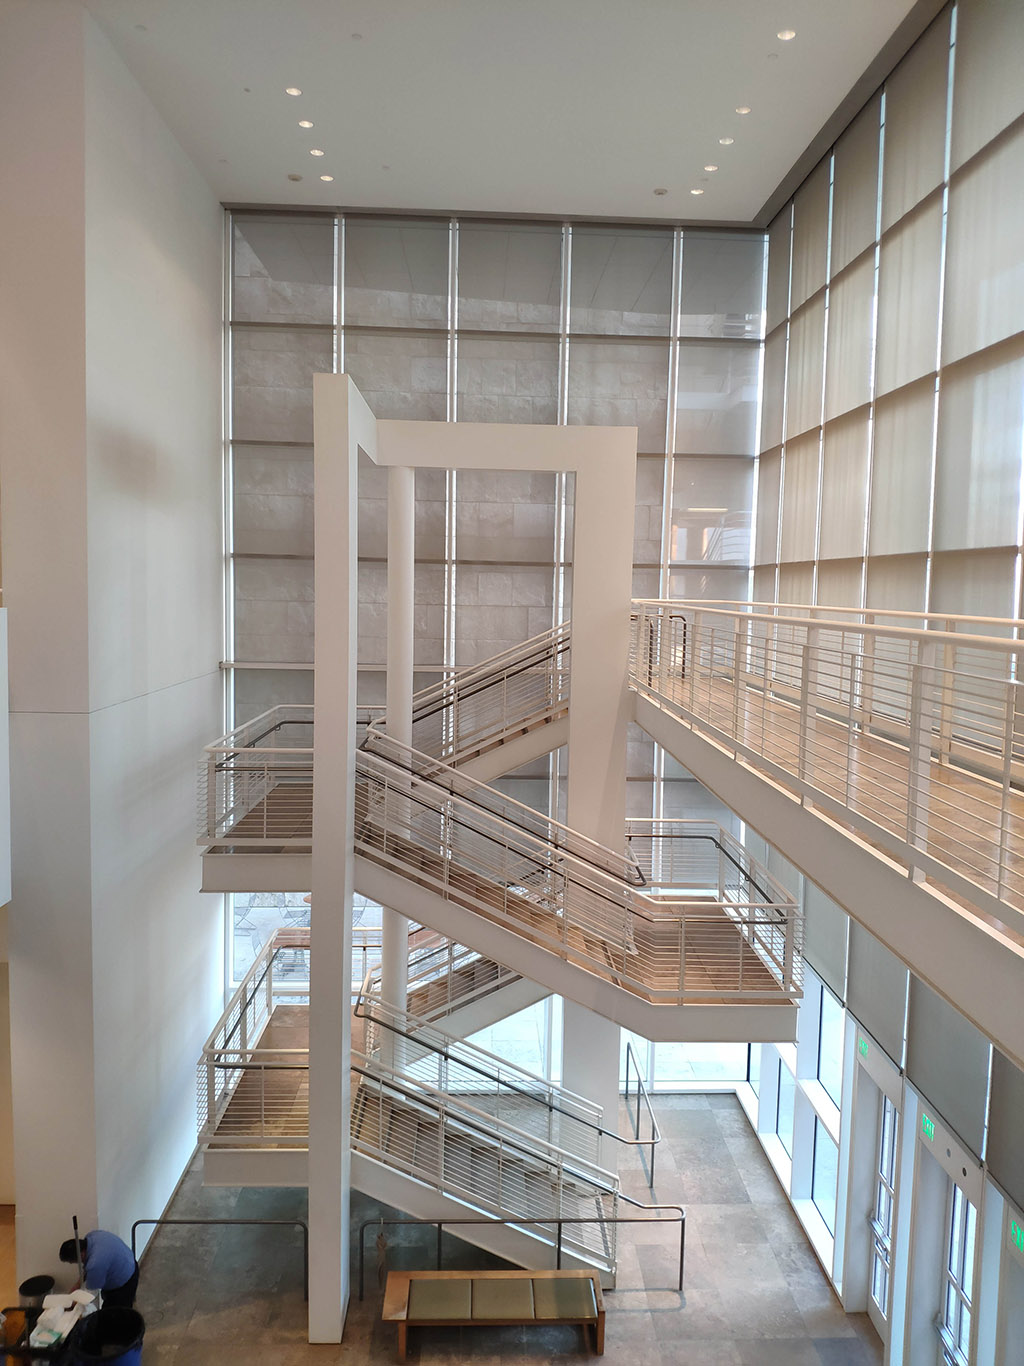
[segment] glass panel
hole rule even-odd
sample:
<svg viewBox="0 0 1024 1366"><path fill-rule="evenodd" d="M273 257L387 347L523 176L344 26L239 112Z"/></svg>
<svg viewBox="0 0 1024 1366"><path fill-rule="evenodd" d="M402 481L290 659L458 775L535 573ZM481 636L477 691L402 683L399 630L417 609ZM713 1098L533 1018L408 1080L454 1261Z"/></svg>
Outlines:
<svg viewBox="0 0 1024 1366"><path fill-rule="evenodd" d="M389 418L444 421L447 409L447 340L443 337L411 335L407 333L375 334L355 334L348 332L345 341L345 367L378 419Z"/></svg>
<svg viewBox="0 0 1024 1366"><path fill-rule="evenodd" d="M655 1063L654 1083L663 1089L675 1084L689 1084L699 1082L733 1082L743 1080L747 1071L747 1045L740 1043L656 1043L654 1047Z"/></svg>
<svg viewBox="0 0 1024 1366"><path fill-rule="evenodd" d="M251 892L231 894L232 910L232 970L234 983L240 982L261 950L278 930L309 925L310 906L303 892ZM294 965L279 961L275 968L275 978L295 975L297 981L308 980L308 958L304 953L296 955Z"/></svg>
<svg viewBox="0 0 1024 1366"><path fill-rule="evenodd" d="M749 564L751 509L753 486L753 463L741 460L676 458L673 483L672 536L670 554L672 561L729 561L743 565Z"/></svg>
<svg viewBox="0 0 1024 1366"><path fill-rule="evenodd" d="M789 284L792 229L792 206L788 205L773 221L769 230L769 241L766 306L766 329L775 329L789 314Z"/></svg>
<svg viewBox="0 0 1024 1366"><path fill-rule="evenodd" d="M667 335L669 331L671 296L673 236L669 231L626 231L581 227L572 229L570 329L574 332L598 334Z"/></svg>
<svg viewBox="0 0 1024 1366"><path fill-rule="evenodd" d="M234 567L235 589L235 658L243 661L262 662L313 662L313 564L309 561L269 559L236 560Z"/></svg>
<svg viewBox="0 0 1024 1366"><path fill-rule="evenodd" d="M944 157L949 50L949 11L933 23L886 82L885 138L882 201L882 228L886 229L942 182L944 174Z"/></svg>
<svg viewBox="0 0 1024 1366"><path fill-rule="evenodd" d="M1021 26L1019 8L1014 4L974 3L958 5L952 129L952 165L959 166L1024 112L1024 83L1019 79L1024 65L1024 30Z"/></svg>
<svg viewBox="0 0 1024 1366"><path fill-rule="evenodd" d="M814 1147L812 1181L812 1199L830 1233L834 1236L835 1230L838 1166L838 1149L820 1120L815 1117L814 1126Z"/></svg>
<svg viewBox="0 0 1024 1366"><path fill-rule="evenodd" d="M530 1006L483 1030L469 1036L468 1042L485 1049L520 1067L545 1075L547 1071L547 998Z"/></svg>
<svg viewBox="0 0 1024 1366"><path fill-rule="evenodd" d="M777 560L779 509L780 505L782 457L780 451L773 451L761 456L758 467L758 501L756 525L755 563L771 563Z"/></svg>
<svg viewBox="0 0 1024 1366"><path fill-rule="evenodd" d="M409 220L395 221L349 219L345 223L345 270L344 319L346 324L446 328L448 315L448 247L449 231L447 223Z"/></svg>
<svg viewBox="0 0 1024 1366"><path fill-rule="evenodd" d="M749 598L747 569L699 568L673 569L669 577L669 596L673 598L718 601L741 601Z"/></svg>
<svg viewBox="0 0 1024 1366"><path fill-rule="evenodd" d="M785 324L770 335L765 343L764 356L761 437L760 442L762 450L781 444L783 436L783 424L786 383L786 370L788 330Z"/></svg>
<svg viewBox="0 0 1024 1366"><path fill-rule="evenodd" d="M821 558L836 558L862 555L864 549L868 467L869 422L867 409L863 409L825 425L823 440L823 452L821 522L818 553Z"/></svg>
<svg viewBox="0 0 1024 1366"><path fill-rule="evenodd" d="M798 190L793 203L793 244L791 296L791 311L794 311L824 285L826 276L826 260L828 241L828 214L830 157L826 156Z"/></svg>
<svg viewBox="0 0 1024 1366"><path fill-rule="evenodd" d="M852 122L836 143L834 152L831 272L833 278L870 245L876 234L880 116L880 96L876 95Z"/></svg>
<svg viewBox="0 0 1024 1366"><path fill-rule="evenodd" d="M830 293L827 330L828 340L824 401L826 418L832 418L868 402L871 395L875 274L873 254L867 254L833 283Z"/></svg>
<svg viewBox="0 0 1024 1366"><path fill-rule="evenodd" d="M1012 549L1001 551L938 554L934 556L930 606L932 611L956 614L1008 617L1014 613L1013 594L1015 553Z"/></svg>
<svg viewBox="0 0 1024 1366"><path fill-rule="evenodd" d="M562 228L558 225L511 225L468 223L459 225L458 242L459 327L489 330L557 331L559 327Z"/></svg>
<svg viewBox="0 0 1024 1366"><path fill-rule="evenodd" d="M1018 342L1013 351L974 359L944 374L939 396L938 443L934 548L945 550L1016 544L1024 425L1024 352Z"/></svg>
<svg viewBox="0 0 1024 1366"><path fill-rule="evenodd" d="M817 300L796 314L790 324L790 338L787 377L787 400L786 425L787 439L818 425L821 419L824 351L824 326L825 320L824 297L820 296Z"/></svg>
<svg viewBox="0 0 1024 1366"><path fill-rule="evenodd" d="M841 1105L845 1018L845 1013L841 1005L827 988L822 988L821 999L817 1077L837 1108Z"/></svg>
<svg viewBox="0 0 1024 1366"><path fill-rule="evenodd" d="M645 453L664 452L666 441L666 417L668 390L668 345L581 341L571 343L569 349L568 418L570 423L621 426L635 425L638 429L638 451Z"/></svg>
<svg viewBox="0 0 1024 1366"><path fill-rule="evenodd" d="M1020 329L1024 303L1024 258L1020 250L1020 227L1024 214L1024 126L997 143L951 183L949 197L942 351L944 364L1015 334Z"/></svg>
<svg viewBox="0 0 1024 1366"><path fill-rule="evenodd" d="M757 347L718 344L703 346L688 343L680 346L675 448L677 453L740 455L755 454L759 357Z"/></svg>
<svg viewBox="0 0 1024 1366"><path fill-rule="evenodd" d="M653 564L660 565L664 493L665 457L651 457L637 459L635 523L634 528L634 564Z"/></svg>
<svg viewBox="0 0 1024 1366"><path fill-rule="evenodd" d="M755 1095L759 1095L760 1081L761 1045L752 1043L748 1045L748 1060L747 1079Z"/></svg>
<svg viewBox="0 0 1024 1366"><path fill-rule="evenodd" d="M457 475L455 538L458 561L499 561L552 563L555 531L555 503L556 475L539 471L484 471L464 470ZM507 571L510 595L515 570L510 562Z"/></svg>
<svg viewBox="0 0 1024 1366"><path fill-rule="evenodd" d="M779 1061L779 1081L776 1132L787 1154L792 1158L795 1091L795 1080L792 1073Z"/></svg>
<svg viewBox="0 0 1024 1366"><path fill-rule="evenodd" d="M334 324L334 217L325 216L310 220L263 215L255 217L234 216L233 221L234 256L233 263L232 319L236 321Z"/></svg>
<svg viewBox="0 0 1024 1366"><path fill-rule="evenodd" d="M875 408L874 443L871 483L871 511L869 531L869 551L874 556L927 550L928 544L935 404L935 382L931 378L879 400ZM898 606L893 602L883 605Z"/></svg>
<svg viewBox="0 0 1024 1366"><path fill-rule="evenodd" d="M334 366L332 333L325 331L299 331L283 328L236 325L232 329L233 436L236 441L311 442L313 434L312 379L314 373L332 373Z"/></svg>
<svg viewBox="0 0 1024 1366"><path fill-rule="evenodd" d="M861 574L861 559L848 559L837 561L820 560L818 564L817 593L816 600L818 604L834 607L854 607L860 605ZM826 685L821 685L823 695ZM823 639L828 640L827 634Z"/></svg>
<svg viewBox="0 0 1024 1366"><path fill-rule="evenodd" d="M763 235L715 234L686 231L684 235L682 261L681 306L679 329L681 336L743 337L759 338L762 334L765 243Z"/></svg>
<svg viewBox="0 0 1024 1366"><path fill-rule="evenodd" d="M555 423L557 419L558 343L506 338L483 338L462 335L458 342L457 394L459 421L517 423Z"/></svg>
<svg viewBox="0 0 1024 1366"><path fill-rule="evenodd" d="M238 442L233 449L233 532L235 553L288 554L311 554L313 550L313 461L310 449L282 446L248 446Z"/></svg>
<svg viewBox="0 0 1024 1366"><path fill-rule="evenodd" d="M781 558L786 561L810 560L814 559L818 500L819 435L816 431L788 443L785 452L783 487L784 491L782 525L782 541ZM788 598L784 601L794 602L810 601L810 598Z"/></svg>
<svg viewBox="0 0 1024 1366"><path fill-rule="evenodd" d="M877 390L884 393L933 371L937 364L937 349L942 223L942 202L937 198L909 217L882 241L880 254L878 320Z"/></svg>

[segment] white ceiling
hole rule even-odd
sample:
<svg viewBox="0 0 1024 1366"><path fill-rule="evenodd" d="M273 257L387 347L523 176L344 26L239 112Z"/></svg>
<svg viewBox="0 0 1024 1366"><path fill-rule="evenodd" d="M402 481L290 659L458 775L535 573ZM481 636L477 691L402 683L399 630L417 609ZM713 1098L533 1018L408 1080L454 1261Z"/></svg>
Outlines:
<svg viewBox="0 0 1024 1366"><path fill-rule="evenodd" d="M220 198L226 202L733 222L751 221L921 0L584 0L84 0ZM777 39L782 28L797 30L792 42ZM286 96L286 86L301 87L301 97Z"/></svg>

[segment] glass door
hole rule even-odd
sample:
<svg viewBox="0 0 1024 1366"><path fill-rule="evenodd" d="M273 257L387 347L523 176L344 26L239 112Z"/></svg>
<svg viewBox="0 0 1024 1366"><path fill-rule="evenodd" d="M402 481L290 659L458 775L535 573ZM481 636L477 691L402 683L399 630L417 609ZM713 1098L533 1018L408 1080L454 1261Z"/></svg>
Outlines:
<svg viewBox="0 0 1024 1366"><path fill-rule="evenodd" d="M874 1206L869 1221L871 1232L871 1264L868 1306L869 1316L884 1343L888 1341L891 1298L891 1268L893 1221L895 1205L896 1159L898 1140L899 1113L889 1098L882 1094L879 1122L876 1165Z"/></svg>

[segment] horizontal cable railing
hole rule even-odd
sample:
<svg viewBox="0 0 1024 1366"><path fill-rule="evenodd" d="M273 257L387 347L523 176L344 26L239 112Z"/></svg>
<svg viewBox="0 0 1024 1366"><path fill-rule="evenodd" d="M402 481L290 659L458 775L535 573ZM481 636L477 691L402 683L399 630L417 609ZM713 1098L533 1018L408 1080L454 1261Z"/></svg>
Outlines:
<svg viewBox="0 0 1024 1366"><path fill-rule="evenodd" d="M386 1044L388 1065L395 1073L428 1082L438 1089L470 1100L476 1106L587 1161L603 1167L616 1145L651 1148L650 1160L653 1171L654 1146L661 1140L656 1125L649 1138L627 1138L604 1126L603 1110L591 1101L414 1016L379 1000L370 990L368 982L356 1005L356 1015L366 1020L364 1051L368 1058L380 1055Z"/></svg>
<svg viewBox="0 0 1024 1366"><path fill-rule="evenodd" d="M443 936L436 936L432 941L418 945L411 943L407 976L407 994L411 1013L425 1021L440 1019L520 979L520 975L513 970ZM381 973L379 961L365 975L364 994L380 999Z"/></svg>
<svg viewBox="0 0 1024 1366"><path fill-rule="evenodd" d="M357 754L356 849L360 855L498 923L563 960L599 976L652 1003L676 1005L710 998L771 1002L800 995L800 916L792 902L773 906L707 897L654 898L641 892L642 873L636 863L579 836L544 838L552 823L532 812L530 820L506 819L499 794L390 741L386 752L365 748Z"/></svg>
<svg viewBox="0 0 1024 1366"><path fill-rule="evenodd" d="M414 695L412 743L416 749L455 764L486 751L509 735L557 718L567 710L571 640L570 623L564 623L476 665L461 669L437 684Z"/></svg>
<svg viewBox="0 0 1024 1366"><path fill-rule="evenodd" d="M900 613L803 607L801 616L772 604L718 605L653 601L634 603L631 669L633 685L904 863L912 875L928 879L1019 933L1024 929L1024 657L1024 642L1014 639L1021 622L907 613L917 626L891 624Z"/></svg>
<svg viewBox="0 0 1024 1366"><path fill-rule="evenodd" d="M524 1217L548 1216L565 1221L564 1246L587 1259L613 1269L615 1260L614 1227L575 1225L572 1216L615 1215L618 1201L618 1177L602 1168L459 1097L443 1092L426 1082L390 1071L379 1062L353 1054L353 1080L359 1079L353 1098L351 1137L353 1149L446 1194L459 1198L486 1212Z"/></svg>

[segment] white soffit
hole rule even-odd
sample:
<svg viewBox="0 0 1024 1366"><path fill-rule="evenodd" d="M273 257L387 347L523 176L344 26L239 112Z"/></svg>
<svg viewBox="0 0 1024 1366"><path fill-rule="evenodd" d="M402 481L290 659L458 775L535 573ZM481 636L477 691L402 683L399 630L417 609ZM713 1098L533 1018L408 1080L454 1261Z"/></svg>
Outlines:
<svg viewBox="0 0 1024 1366"><path fill-rule="evenodd" d="M224 202L730 222L750 221L921 0L892 0L603 0L212 0L84 0L216 193ZM792 29L797 37L783 42L776 34Z"/></svg>

